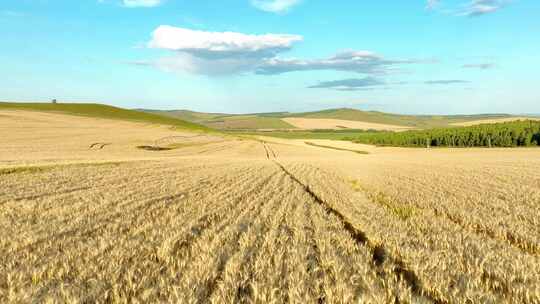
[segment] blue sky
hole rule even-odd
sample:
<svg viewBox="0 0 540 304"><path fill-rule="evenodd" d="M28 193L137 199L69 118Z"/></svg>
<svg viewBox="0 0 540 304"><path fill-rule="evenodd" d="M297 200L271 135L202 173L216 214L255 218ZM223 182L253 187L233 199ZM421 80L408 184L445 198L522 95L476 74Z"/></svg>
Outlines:
<svg viewBox="0 0 540 304"><path fill-rule="evenodd" d="M326 108L345 107L401 113L467 114L472 113L540 113L539 77L540 63L540 2L535 0L459 0L361 1L261 0L4 0L0 4L0 34L2 41L0 52L0 100L21 101L46 101L52 99L80 102L100 102L131 108L187 109L202 111L239 113L273 111L305 111Z"/></svg>

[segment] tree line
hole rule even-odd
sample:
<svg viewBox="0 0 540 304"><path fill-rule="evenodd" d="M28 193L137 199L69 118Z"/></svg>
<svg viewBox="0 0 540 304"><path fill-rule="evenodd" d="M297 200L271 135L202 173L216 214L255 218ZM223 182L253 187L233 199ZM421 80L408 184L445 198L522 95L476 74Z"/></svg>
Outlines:
<svg viewBox="0 0 540 304"><path fill-rule="evenodd" d="M414 130L402 132L390 132L368 133L360 134L350 139L355 142L384 146L425 147L507 147L530 146L540 146L540 121L525 120L521 121L479 125L467 127L443 128L424 130Z"/></svg>

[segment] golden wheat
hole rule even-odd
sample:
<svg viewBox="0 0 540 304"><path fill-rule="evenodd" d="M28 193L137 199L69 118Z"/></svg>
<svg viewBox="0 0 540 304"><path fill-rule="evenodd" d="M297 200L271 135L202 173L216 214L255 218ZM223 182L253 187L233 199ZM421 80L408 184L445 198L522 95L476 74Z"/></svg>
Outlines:
<svg viewBox="0 0 540 304"><path fill-rule="evenodd" d="M317 144L339 148L328 149L307 145L302 141L264 139L260 141L209 135L198 136L154 126L30 112L5 111L0 122L0 130L9 130L0 140L0 303L42 302L185 303L540 303L539 211L540 193L540 153L533 149L487 150L429 150L378 148L320 140ZM173 147L166 151L137 150L137 145L153 145L162 138L161 144ZM99 150L88 146L99 142L110 143ZM369 155L354 154L346 150L369 150Z"/></svg>

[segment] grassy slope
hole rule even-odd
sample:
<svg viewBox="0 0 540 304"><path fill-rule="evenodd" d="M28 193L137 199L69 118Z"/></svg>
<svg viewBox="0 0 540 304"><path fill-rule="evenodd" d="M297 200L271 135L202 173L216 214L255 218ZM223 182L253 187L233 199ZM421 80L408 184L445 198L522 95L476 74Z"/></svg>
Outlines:
<svg viewBox="0 0 540 304"><path fill-rule="evenodd" d="M210 121L201 122L208 126L220 129L294 129L294 126L291 125L284 121L279 118L271 117L265 117L254 115L243 115L239 116L230 116L218 118Z"/></svg>
<svg viewBox="0 0 540 304"><path fill-rule="evenodd" d="M226 115L227 114L213 113L204 113L185 110L163 110L141 109L137 109L137 111L145 112L160 115L171 117L191 122L199 123L207 120L211 120L221 116Z"/></svg>
<svg viewBox="0 0 540 304"><path fill-rule="evenodd" d="M204 125L212 128L221 129L294 129L295 127L277 117L283 113L242 114L205 113L182 110L161 111L159 110L147 110L145 109L140 111L176 118Z"/></svg>
<svg viewBox="0 0 540 304"><path fill-rule="evenodd" d="M19 110L27 110L51 112L63 113L68 114L99 118L134 121L173 126L183 129L202 131L209 131L208 128L195 123L184 121L176 118L130 110L115 107L101 104L89 104L67 103L51 104L53 103L12 103L0 102L0 109Z"/></svg>

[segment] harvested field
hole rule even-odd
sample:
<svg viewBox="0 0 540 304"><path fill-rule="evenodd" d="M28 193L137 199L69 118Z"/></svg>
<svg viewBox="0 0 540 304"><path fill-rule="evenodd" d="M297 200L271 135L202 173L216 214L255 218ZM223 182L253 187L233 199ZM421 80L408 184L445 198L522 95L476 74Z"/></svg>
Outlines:
<svg viewBox="0 0 540 304"><path fill-rule="evenodd" d="M414 128L409 127L376 123L358 121L335 119L309 118L301 118L291 117L289 118L283 118L284 121L292 125L297 128L302 129L356 129L367 130L390 131L401 131L410 130Z"/></svg>
<svg viewBox="0 0 540 304"><path fill-rule="evenodd" d="M266 303L540 303L540 174L540 151L536 149L425 149L381 148L327 140L312 141L261 138L256 140L177 131L164 127L38 112L0 111L0 194L0 303L63 302ZM165 151L148 151L135 148L142 145L172 147ZM88 147L95 143L108 143L101 149ZM369 151L367 155L350 152Z"/></svg>

